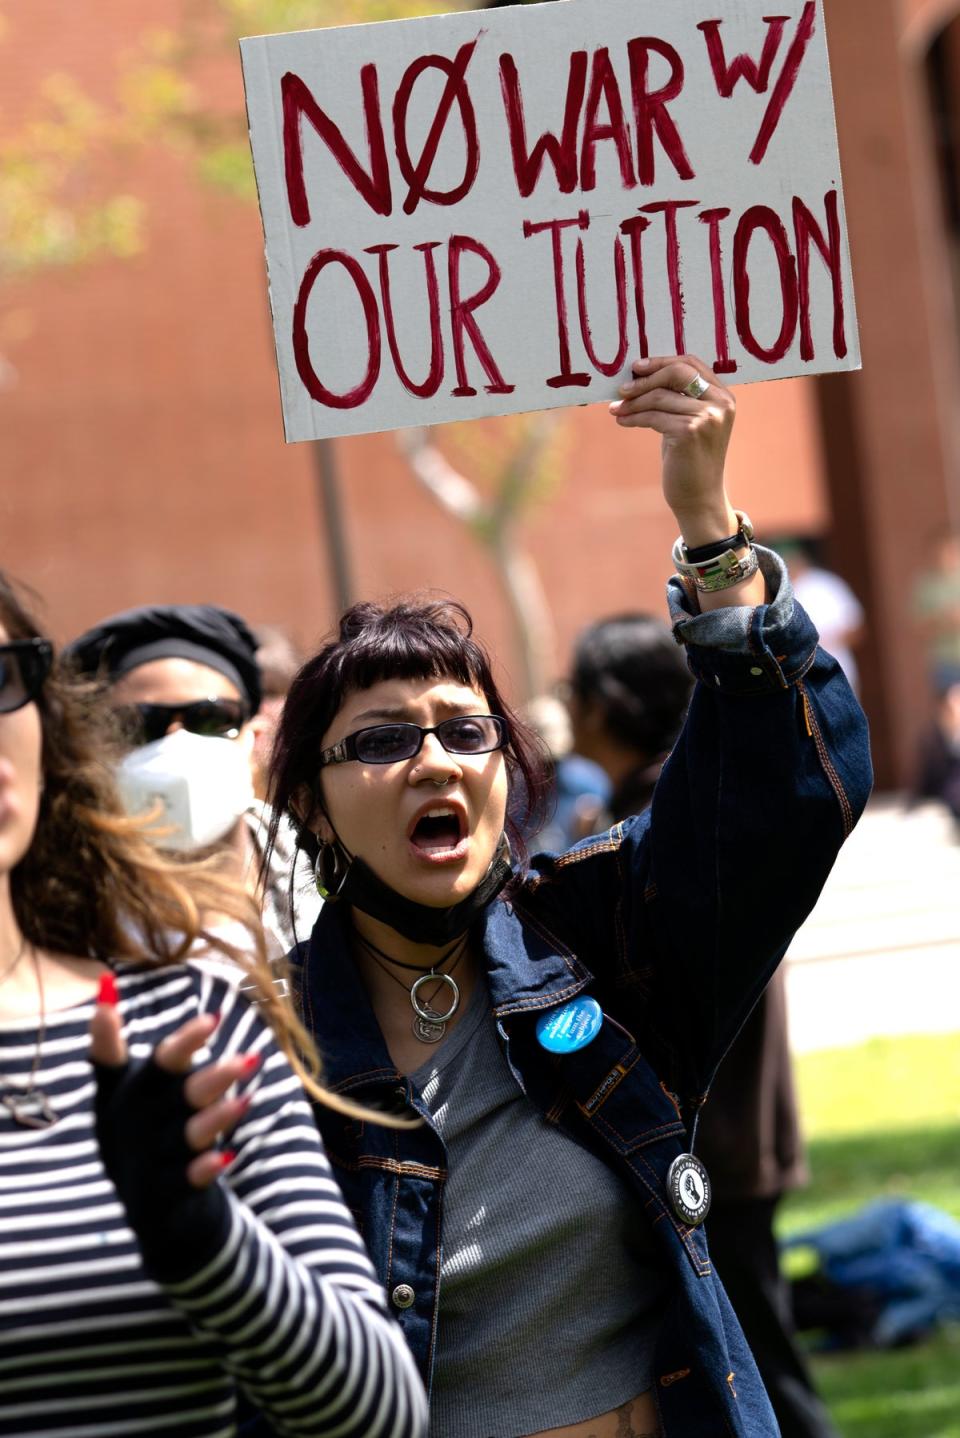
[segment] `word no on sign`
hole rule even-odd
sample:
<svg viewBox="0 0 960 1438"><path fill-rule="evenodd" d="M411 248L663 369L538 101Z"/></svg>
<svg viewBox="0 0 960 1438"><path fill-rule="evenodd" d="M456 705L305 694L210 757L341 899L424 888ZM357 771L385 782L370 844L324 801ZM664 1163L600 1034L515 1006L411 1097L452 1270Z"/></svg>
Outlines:
<svg viewBox="0 0 960 1438"><path fill-rule="evenodd" d="M636 356L692 351L734 382L857 368L859 355L821 0L788 0L769 15L752 0L576 0L547 4L245 39L241 46L251 137L263 219L286 434L291 441L611 399Z"/></svg>

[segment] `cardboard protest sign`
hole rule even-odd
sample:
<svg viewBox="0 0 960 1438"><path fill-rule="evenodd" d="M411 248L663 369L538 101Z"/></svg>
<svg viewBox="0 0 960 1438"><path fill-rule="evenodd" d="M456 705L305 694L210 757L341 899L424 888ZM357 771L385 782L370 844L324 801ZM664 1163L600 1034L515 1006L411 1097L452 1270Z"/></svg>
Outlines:
<svg viewBox="0 0 960 1438"><path fill-rule="evenodd" d="M264 228L286 434L290 441L611 399L635 356L696 352L732 383L859 367L859 354L821 0L786 0L772 16L750 0L573 0L547 4L245 39L241 45L251 136Z"/></svg>

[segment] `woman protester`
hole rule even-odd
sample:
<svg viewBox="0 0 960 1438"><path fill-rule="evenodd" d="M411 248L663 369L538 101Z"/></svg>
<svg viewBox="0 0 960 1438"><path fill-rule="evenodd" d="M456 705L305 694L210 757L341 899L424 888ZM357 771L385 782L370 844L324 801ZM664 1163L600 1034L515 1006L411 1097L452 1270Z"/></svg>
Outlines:
<svg viewBox="0 0 960 1438"><path fill-rule="evenodd" d="M674 628L697 679L688 719L647 814L526 869L516 840L537 776L528 736L504 703L463 608L450 603L357 604L292 684L274 748L272 799L295 819L327 899L309 941L292 954L303 1017L319 1044L334 1092L423 1119L418 1127L387 1131L320 1107L316 1112L332 1162L430 1390L432 1438L628 1438L632 1435L776 1435L776 1423L727 1299L712 1272L701 1225L708 1206L708 1180L695 1156L696 1119L717 1064L814 901L868 794L870 771L864 719L837 665L822 652L775 555L754 549L747 517L733 510L724 491L724 461L734 415L734 399L698 359L639 362L612 413L621 428L649 428L663 436L663 493L681 528L670 591Z"/></svg>
<svg viewBox="0 0 960 1438"><path fill-rule="evenodd" d="M311 1047L273 988L253 900L220 874L217 862L176 861L161 854L120 806L98 718L80 690L53 667L53 650L7 581L0 576L0 1434L83 1438L156 1433L208 1438L235 1433L238 1395L245 1392L282 1435L422 1435L426 1416L422 1386L325 1158L300 1081L304 1076L316 1101L344 1107L288 1057ZM230 983L184 959L203 946L233 958L255 989L254 1006ZM242 924L249 938L249 954L226 942Z"/></svg>

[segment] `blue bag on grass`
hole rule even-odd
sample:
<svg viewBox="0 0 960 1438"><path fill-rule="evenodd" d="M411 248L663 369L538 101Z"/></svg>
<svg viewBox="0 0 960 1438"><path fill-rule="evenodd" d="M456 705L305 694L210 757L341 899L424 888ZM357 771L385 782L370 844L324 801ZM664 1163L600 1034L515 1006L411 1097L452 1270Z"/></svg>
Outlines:
<svg viewBox="0 0 960 1438"><path fill-rule="evenodd" d="M898 1346L928 1335L941 1321L960 1318L960 1223L931 1205L913 1201L883 1200L871 1204L851 1217L805 1233L794 1235L784 1243L783 1248L811 1247L818 1256L823 1277L838 1288L854 1291L870 1302L874 1315L868 1341L873 1346L884 1348Z"/></svg>

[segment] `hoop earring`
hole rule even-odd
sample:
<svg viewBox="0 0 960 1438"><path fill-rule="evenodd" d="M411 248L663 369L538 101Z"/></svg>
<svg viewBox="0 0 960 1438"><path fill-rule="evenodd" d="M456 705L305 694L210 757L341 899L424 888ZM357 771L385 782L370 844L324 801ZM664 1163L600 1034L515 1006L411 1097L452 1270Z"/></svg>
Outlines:
<svg viewBox="0 0 960 1438"><path fill-rule="evenodd" d="M338 844L319 841L319 847L313 868L314 878L317 891L324 902L335 903L340 897L340 892L348 874L349 864L344 861Z"/></svg>

